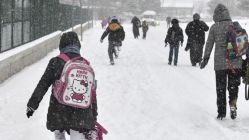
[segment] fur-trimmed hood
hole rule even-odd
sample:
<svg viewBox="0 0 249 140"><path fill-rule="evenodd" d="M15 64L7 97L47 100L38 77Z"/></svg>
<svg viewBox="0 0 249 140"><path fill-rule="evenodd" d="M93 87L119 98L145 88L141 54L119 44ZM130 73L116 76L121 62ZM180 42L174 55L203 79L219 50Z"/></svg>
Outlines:
<svg viewBox="0 0 249 140"><path fill-rule="evenodd" d="M117 23L110 23L109 25L109 29L112 31L116 31L120 29L122 27Z"/></svg>

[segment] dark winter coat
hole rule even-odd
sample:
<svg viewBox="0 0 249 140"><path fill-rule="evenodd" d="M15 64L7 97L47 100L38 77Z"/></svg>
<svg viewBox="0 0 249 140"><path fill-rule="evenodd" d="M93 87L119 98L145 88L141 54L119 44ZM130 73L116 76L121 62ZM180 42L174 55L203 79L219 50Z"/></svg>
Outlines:
<svg viewBox="0 0 249 140"><path fill-rule="evenodd" d="M95 121L97 116L97 102L95 98L94 101L92 105L87 109L80 109L67 106L60 104L54 96L55 95L51 94L49 106L47 116L47 129L52 130L50 131L59 130L67 130L72 129L78 131L83 131L83 129L93 129L95 125ZM61 59L57 57L55 57L50 60L45 72L41 78L30 99L27 105L28 106L36 110L38 107L40 102L50 86L57 80L59 79L63 69L65 62ZM67 53L67 55L71 58L73 58L79 56L78 54L72 53Z"/></svg>
<svg viewBox="0 0 249 140"><path fill-rule="evenodd" d="M183 32L178 23L175 24L173 23L172 27L169 28L167 34L166 39L165 37L165 41L166 45L168 43L171 45L179 45L179 42L183 43L183 38L184 40L183 33Z"/></svg>
<svg viewBox="0 0 249 140"><path fill-rule="evenodd" d="M102 40L108 35L109 35L108 38L108 40L112 42L112 41L115 42L120 42L124 40L125 38L125 33L123 27L118 23L110 23L109 25L103 34L102 33L101 40Z"/></svg>
<svg viewBox="0 0 249 140"><path fill-rule="evenodd" d="M139 27L141 27L141 21L139 19L139 17L138 19L135 15L135 18L134 16L131 22L133 25L133 33L135 37L139 36L140 35L139 31Z"/></svg>
<svg viewBox="0 0 249 140"><path fill-rule="evenodd" d="M187 25L187 26L185 30L186 33L190 42L194 41L199 44L203 44L204 46L205 42L205 32L209 30L209 28L205 22L199 20L195 20L191 22Z"/></svg>
<svg viewBox="0 0 249 140"><path fill-rule="evenodd" d="M228 9L223 5L221 4L219 4L215 9L213 17L213 19L215 22L216 23L212 25L210 29L209 35L207 40L204 55L204 60L209 60L209 58L213 49L214 44L215 44L214 61L214 69L217 70L225 70L230 68L226 60L227 50L227 43L228 37L227 39L227 34L229 30L229 26L233 24L232 23ZM241 69L242 63L242 58L237 58L233 60L231 60L231 64L233 65L235 69Z"/></svg>
<svg viewBox="0 0 249 140"><path fill-rule="evenodd" d="M143 32L147 32L149 28L148 23L145 21L143 21L142 24L142 28Z"/></svg>

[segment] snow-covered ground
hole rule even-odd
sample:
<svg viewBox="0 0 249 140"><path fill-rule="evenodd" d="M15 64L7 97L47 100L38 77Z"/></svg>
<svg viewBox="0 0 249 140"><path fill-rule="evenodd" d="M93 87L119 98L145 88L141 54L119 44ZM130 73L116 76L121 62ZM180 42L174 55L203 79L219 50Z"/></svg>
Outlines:
<svg viewBox="0 0 249 140"><path fill-rule="evenodd" d="M215 78L212 59L204 70L190 66L189 53L184 51L184 47L180 48L178 67L167 65L169 48L164 46L164 41L166 33L166 26L163 22L160 26L150 28L148 32L147 40L138 39L138 40L133 39L131 24L124 24L124 28L126 32L126 38L123 44L121 53L114 66L109 65L107 50L108 42L106 37L103 44L98 43L103 31L99 26L84 33L82 52L83 56L89 59L95 70L98 83L98 106L99 112L98 121L109 130L108 135L104 136L104 140L244 140L249 138L249 103L244 100L244 85L241 85L238 102L238 117L235 121L230 119L229 109L226 119L221 121L216 119L216 101ZM0 85L0 140L53 140L53 134L46 129L46 117L50 93L50 89L46 94L38 109L29 120L26 116L26 104L45 69L50 58L57 55L59 51L55 50L42 60L33 65L26 68ZM185 29L186 24L180 24Z"/></svg>

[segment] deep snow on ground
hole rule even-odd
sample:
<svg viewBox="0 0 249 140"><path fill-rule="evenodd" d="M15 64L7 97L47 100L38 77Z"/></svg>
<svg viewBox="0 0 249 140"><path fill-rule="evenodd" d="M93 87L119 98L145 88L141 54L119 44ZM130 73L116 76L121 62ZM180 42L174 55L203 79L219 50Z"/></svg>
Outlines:
<svg viewBox="0 0 249 140"><path fill-rule="evenodd" d="M244 85L241 85L238 102L238 117L235 121L230 119L228 109L226 119L221 121L216 119L216 102L215 79L213 67L213 59L211 59L207 67L203 70L190 66L189 53L184 51L187 38L185 37L184 47L180 48L178 66L171 66L167 65L169 48L164 46L164 41L166 33L166 26L163 22L160 26L154 27L150 27L146 40L140 39L134 40L132 33L132 28L130 24L124 24L126 35L119 58L115 60L116 64L112 67L109 63L107 52L108 41L105 39L103 44L99 43L100 37L104 30L97 26L101 23L97 23L96 27L84 33L83 39L82 50L83 56L89 59L95 70L98 86L97 93L99 114L98 121L110 132L103 138L107 140L195 140L244 140L249 137L249 103L244 100ZM55 50L42 60L26 68L0 85L0 140L53 140L53 134L46 129L46 117L50 94L50 89L44 97L38 109L30 119L26 119L26 104L45 69L50 58L57 55L59 51ZM186 24L180 24L185 29Z"/></svg>

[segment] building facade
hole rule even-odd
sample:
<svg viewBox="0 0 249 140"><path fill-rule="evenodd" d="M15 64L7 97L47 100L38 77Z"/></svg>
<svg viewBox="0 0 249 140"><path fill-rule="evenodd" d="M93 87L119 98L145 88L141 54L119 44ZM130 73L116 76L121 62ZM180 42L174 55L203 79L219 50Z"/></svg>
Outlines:
<svg viewBox="0 0 249 140"><path fill-rule="evenodd" d="M160 15L164 17L168 17L168 16L172 17L181 18L187 17L185 18L191 17L193 13L194 7L193 3L184 3L168 2L163 2L165 3L161 3L161 10Z"/></svg>

